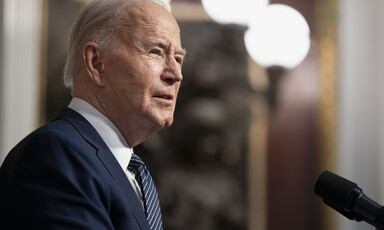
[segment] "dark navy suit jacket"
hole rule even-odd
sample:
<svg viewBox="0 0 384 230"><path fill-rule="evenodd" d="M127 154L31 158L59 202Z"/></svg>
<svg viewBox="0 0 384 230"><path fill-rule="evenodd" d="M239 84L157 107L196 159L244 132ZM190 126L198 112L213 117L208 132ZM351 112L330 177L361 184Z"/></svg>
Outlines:
<svg viewBox="0 0 384 230"><path fill-rule="evenodd" d="M95 129L79 114L73 110L65 107L54 121L38 129L29 135L11 150L0 169L0 229L37 229L41 230L50 229L83 229L102 230L107 229L130 230L150 230L141 204L128 179L115 158Z"/></svg>

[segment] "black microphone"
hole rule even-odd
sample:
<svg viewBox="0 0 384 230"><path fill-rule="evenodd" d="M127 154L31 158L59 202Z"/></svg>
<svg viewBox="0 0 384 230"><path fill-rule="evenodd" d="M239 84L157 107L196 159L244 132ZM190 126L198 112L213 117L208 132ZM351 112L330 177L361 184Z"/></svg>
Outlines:
<svg viewBox="0 0 384 230"><path fill-rule="evenodd" d="M357 184L328 171L324 171L319 177L314 187L314 193L323 198L323 202L349 219L357 221L364 221L374 226L378 229L384 229L384 208L380 205L366 196L363 192L362 189L357 186Z"/></svg>

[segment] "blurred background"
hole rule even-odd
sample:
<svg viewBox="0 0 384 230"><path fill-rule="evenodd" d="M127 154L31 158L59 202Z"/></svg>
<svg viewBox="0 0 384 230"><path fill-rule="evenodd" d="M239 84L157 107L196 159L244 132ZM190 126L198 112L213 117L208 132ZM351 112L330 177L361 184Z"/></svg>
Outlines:
<svg viewBox="0 0 384 230"><path fill-rule="evenodd" d="M357 183L370 198L384 205L384 171L381 165L384 159L384 0L171 0L172 12L178 21L181 29L182 44L189 51L183 69L184 79L180 92L173 126L156 134L134 150L148 165L157 185L163 212L164 228L168 230L211 230L215 229L232 230L351 230L374 229L366 223L356 223L346 219L327 207L313 193L313 186L321 171L329 170ZM61 108L66 106L71 99L70 91L63 86L62 77L70 31L76 15L85 1L75 0L0 0L0 164L12 147L31 131L54 118Z"/></svg>

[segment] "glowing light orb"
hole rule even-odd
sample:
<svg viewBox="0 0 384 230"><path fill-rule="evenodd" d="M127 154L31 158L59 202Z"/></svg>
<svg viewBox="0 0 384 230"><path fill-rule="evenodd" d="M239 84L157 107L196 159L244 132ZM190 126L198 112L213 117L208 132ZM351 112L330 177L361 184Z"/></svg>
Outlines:
<svg viewBox="0 0 384 230"><path fill-rule="evenodd" d="M252 17L260 10L268 5L269 0L202 0L203 7L209 16L215 21L221 24L232 24L247 25Z"/></svg>
<svg viewBox="0 0 384 230"><path fill-rule="evenodd" d="M278 4L271 4L253 18L249 25L249 29L246 31L244 39L246 48L251 57L259 64L266 67L277 65L288 68L292 68L301 63L309 51L310 45L310 32L308 24L302 15L293 8L286 5Z"/></svg>

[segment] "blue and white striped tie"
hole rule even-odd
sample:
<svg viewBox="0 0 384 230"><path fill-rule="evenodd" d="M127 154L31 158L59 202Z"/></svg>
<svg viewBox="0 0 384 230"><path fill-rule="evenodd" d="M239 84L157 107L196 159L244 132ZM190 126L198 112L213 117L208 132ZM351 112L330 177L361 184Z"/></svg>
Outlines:
<svg viewBox="0 0 384 230"><path fill-rule="evenodd" d="M144 209L147 216L147 219L151 230L163 230L159 201L157 192L152 178L148 170L143 162L136 154L132 154L132 156L129 164L128 169L135 174L135 178L139 185L141 189L143 195L144 205Z"/></svg>

